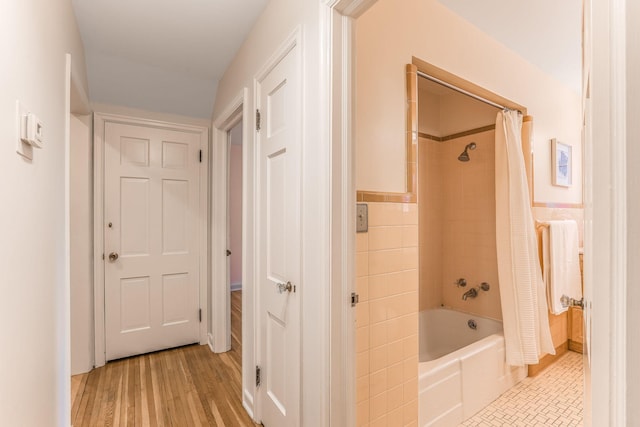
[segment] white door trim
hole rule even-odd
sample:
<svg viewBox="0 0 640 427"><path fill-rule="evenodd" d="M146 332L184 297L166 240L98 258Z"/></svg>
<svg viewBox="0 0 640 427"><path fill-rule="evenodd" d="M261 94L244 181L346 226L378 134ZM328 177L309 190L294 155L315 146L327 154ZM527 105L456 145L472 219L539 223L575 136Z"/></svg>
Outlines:
<svg viewBox="0 0 640 427"><path fill-rule="evenodd" d="M213 124L211 191L211 213L212 217L211 246L212 283L211 306L211 334L209 338L209 344L212 351L218 353L225 352L231 349L230 333L231 329L230 318L230 297L227 285L227 259L226 252L227 248L228 180L228 133L242 118L243 124L243 228L242 244L243 248L242 272L243 294L251 292L253 285L246 280L245 254L247 246L245 229L246 213L245 204L251 195L246 193L247 175L252 175L252 171L245 171L244 167L249 150L247 146L248 120L248 89L242 89ZM243 297L243 316L244 318L245 303Z"/></svg>
<svg viewBox="0 0 640 427"><path fill-rule="evenodd" d="M355 207L356 203L354 131L353 127L354 95L353 66L355 61L353 49L354 32L353 21L370 8L377 0L325 0L322 18L323 42L327 48L327 73L323 76L327 109L324 126L326 133L324 139L330 141L331 200L330 233L331 243L330 310L329 315L330 349L329 425L355 425L356 390L355 381L355 309L351 307L350 298L355 289Z"/></svg>
<svg viewBox="0 0 640 427"><path fill-rule="evenodd" d="M211 242L212 287L211 302L212 311L211 316L212 327L209 341L211 350L218 353L228 351L231 345L230 336L231 331L229 290L227 286L227 220L228 208L227 185L228 131L242 119L242 179L243 183L242 210L242 284L243 288L242 309L242 398L243 406L251 417L254 418L255 374L252 368L255 364L255 301L254 297L255 253L255 229L254 200L255 176L254 171L255 147L252 129L255 127L255 119L250 102L248 88L243 88L213 122L212 170L211 183L212 196L211 205L212 219Z"/></svg>
<svg viewBox="0 0 640 427"><path fill-rule="evenodd" d="M204 345L207 341L207 332L208 306L207 301L208 255L208 175L208 129L204 127L159 121L105 113L94 113L94 289L95 367L103 366L106 362L105 353L105 300L104 296L105 284L103 252L104 252L104 133L106 123L115 123L146 126L164 129L176 130L193 133L200 135L200 148L203 153L203 161L200 166L199 178L200 182L199 193L200 197L199 233L200 238L199 247L199 294L203 320L200 324L200 343Z"/></svg>

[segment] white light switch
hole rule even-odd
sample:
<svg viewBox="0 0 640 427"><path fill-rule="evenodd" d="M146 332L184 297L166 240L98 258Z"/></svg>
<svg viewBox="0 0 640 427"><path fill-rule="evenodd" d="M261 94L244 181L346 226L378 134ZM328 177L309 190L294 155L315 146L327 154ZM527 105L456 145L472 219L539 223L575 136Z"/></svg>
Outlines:
<svg viewBox="0 0 640 427"><path fill-rule="evenodd" d="M356 221L356 232L368 232L368 205L363 203L359 203L361 204L357 204L357 208L356 213L357 216Z"/></svg>

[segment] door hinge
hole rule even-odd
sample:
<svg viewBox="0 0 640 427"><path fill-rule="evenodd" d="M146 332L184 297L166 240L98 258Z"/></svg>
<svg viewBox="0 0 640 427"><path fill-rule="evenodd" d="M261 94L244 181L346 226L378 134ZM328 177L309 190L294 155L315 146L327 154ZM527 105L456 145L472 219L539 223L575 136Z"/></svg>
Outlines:
<svg viewBox="0 0 640 427"><path fill-rule="evenodd" d="M102 260L105 260L105 256L103 252L102 256Z"/></svg>
<svg viewBox="0 0 640 427"><path fill-rule="evenodd" d="M203 154L202 150L199 150L199 162L202 163L203 158Z"/></svg>
<svg viewBox="0 0 640 427"><path fill-rule="evenodd" d="M258 366L256 366L256 387L260 386L261 382L261 368Z"/></svg>
<svg viewBox="0 0 640 427"><path fill-rule="evenodd" d="M259 109L256 109L256 131L260 131L261 129L261 114Z"/></svg>
<svg viewBox="0 0 640 427"><path fill-rule="evenodd" d="M203 321L202 320L202 309L199 309L198 318L199 316L199 322Z"/></svg>
<svg viewBox="0 0 640 427"><path fill-rule="evenodd" d="M356 306L359 301L359 296L357 293L353 292L351 294L351 306L354 307Z"/></svg>

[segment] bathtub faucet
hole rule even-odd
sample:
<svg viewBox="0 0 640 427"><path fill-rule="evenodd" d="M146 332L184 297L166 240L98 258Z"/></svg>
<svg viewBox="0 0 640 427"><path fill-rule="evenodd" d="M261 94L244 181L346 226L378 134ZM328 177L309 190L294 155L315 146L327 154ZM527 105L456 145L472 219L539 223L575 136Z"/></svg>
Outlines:
<svg viewBox="0 0 640 427"><path fill-rule="evenodd" d="M462 295L462 299L466 301L469 298L475 298L478 296L478 292L476 288L471 288Z"/></svg>

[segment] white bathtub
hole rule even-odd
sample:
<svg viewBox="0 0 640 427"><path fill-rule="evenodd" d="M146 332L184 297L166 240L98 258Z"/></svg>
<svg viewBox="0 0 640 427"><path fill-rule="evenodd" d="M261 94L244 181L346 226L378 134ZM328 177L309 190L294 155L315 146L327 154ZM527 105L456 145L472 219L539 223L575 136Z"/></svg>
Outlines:
<svg viewBox="0 0 640 427"><path fill-rule="evenodd" d="M504 341L501 322L448 309L440 308L420 312L419 322L420 346L419 381L419 426L424 427L445 427L456 426L482 409L511 387L527 376L526 367L508 367L505 362ZM478 325L474 331L467 325L470 319Z"/></svg>

